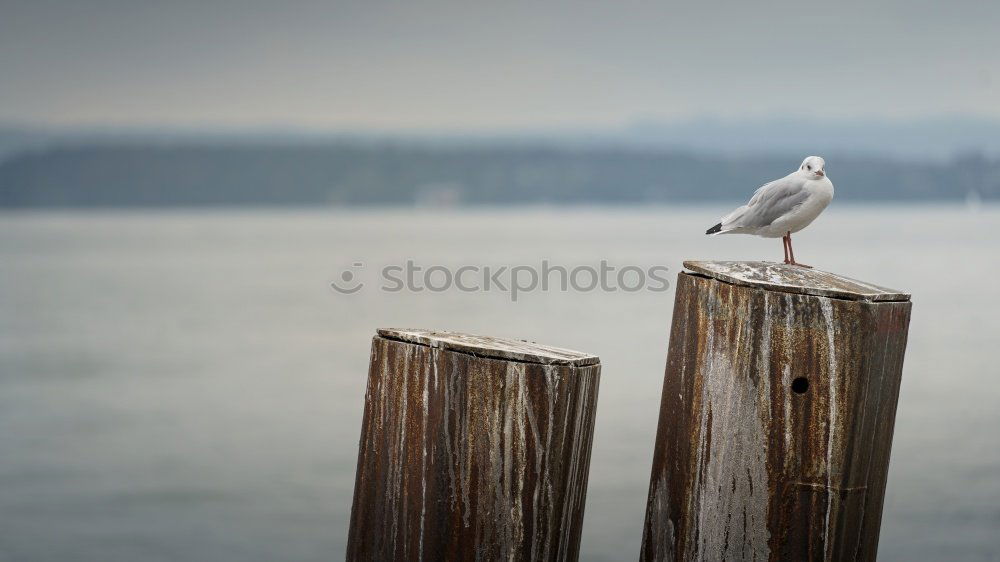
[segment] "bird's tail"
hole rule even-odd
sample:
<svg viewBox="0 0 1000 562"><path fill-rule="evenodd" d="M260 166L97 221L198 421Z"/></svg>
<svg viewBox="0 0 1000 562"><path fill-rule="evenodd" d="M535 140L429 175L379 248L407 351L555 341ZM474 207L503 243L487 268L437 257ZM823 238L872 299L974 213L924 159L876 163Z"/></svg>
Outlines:
<svg viewBox="0 0 1000 562"><path fill-rule="evenodd" d="M706 231L706 234L709 235L719 233L722 229L722 223L720 222Z"/></svg>

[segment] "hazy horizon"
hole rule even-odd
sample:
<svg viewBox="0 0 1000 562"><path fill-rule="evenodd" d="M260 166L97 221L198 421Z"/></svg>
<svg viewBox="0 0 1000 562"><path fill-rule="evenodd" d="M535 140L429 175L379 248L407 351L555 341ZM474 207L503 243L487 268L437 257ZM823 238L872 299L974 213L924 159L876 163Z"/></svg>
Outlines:
<svg viewBox="0 0 1000 562"><path fill-rule="evenodd" d="M574 127L422 129L418 130L315 127L275 124L220 126L209 124L50 125L26 122L0 121L0 160L28 149L115 144L133 146L169 144L193 146L240 145L280 146L302 144L382 142L414 146L526 146L566 148L595 147L678 151L714 157L755 156L822 155L944 161L972 155L994 158L1000 156L1000 119L954 114L918 118L834 119L776 115L756 118L723 118L704 116L669 119L642 118L603 128Z"/></svg>

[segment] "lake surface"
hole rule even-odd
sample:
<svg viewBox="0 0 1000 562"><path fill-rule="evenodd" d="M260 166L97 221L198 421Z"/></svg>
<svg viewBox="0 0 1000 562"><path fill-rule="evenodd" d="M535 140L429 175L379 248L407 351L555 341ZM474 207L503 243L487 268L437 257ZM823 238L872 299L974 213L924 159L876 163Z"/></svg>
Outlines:
<svg viewBox="0 0 1000 562"><path fill-rule="evenodd" d="M551 264L667 266L671 281L685 259L781 259L781 240L702 235L726 209L722 206L552 210L542 208L443 212L379 211L205 211L0 214L0 561L329 561L344 557L370 341L377 327L425 327L528 339L601 355L603 368L582 549L584 560L633 560L638 556L673 298L672 292L528 291L512 303L509 292L381 292L379 269L411 259L424 266ZM834 206L811 227L794 238L797 259L818 267L913 293L914 304L880 543L881 560L1000 560L1000 299L1000 208L952 206ZM329 288L346 271L365 288L347 296Z"/></svg>

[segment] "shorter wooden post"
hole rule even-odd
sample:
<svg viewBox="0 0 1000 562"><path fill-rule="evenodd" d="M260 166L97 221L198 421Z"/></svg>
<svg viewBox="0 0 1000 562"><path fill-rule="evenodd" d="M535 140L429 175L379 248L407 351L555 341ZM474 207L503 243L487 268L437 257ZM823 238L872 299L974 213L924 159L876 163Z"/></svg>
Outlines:
<svg viewBox="0 0 1000 562"><path fill-rule="evenodd" d="M525 342L430 331L380 330L373 341L347 553L350 561L435 560L577 560L579 550L600 371L598 357Z"/></svg>
<svg viewBox="0 0 1000 562"><path fill-rule="evenodd" d="M705 560L839 561L875 559L911 303L907 294L820 271L762 262L686 262L687 271L679 274L640 559L684 561Z"/></svg>

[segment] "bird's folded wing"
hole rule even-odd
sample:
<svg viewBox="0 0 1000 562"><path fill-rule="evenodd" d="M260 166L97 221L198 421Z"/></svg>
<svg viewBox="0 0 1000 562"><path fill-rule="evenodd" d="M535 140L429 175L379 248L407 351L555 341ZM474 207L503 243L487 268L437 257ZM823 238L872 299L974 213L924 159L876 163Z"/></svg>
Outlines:
<svg viewBox="0 0 1000 562"><path fill-rule="evenodd" d="M732 223L733 227L756 228L767 226L782 216L787 214L807 200L810 194L805 188L805 180L795 177L786 177L766 184L757 190L739 217L733 217Z"/></svg>

